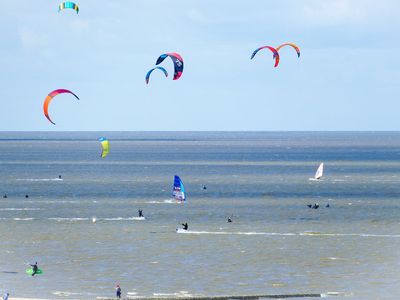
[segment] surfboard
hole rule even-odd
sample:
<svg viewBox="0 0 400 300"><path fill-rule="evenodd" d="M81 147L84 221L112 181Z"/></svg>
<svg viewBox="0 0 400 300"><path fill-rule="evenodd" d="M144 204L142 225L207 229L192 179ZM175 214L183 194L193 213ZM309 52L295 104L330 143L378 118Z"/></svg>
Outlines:
<svg viewBox="0 0 400 300"><path fill-rule="evenodd" d="M31 275L33 274L33 269L31 268L27 269L26 270L26 274ZM41 269L38 269L35 275L38 275L43 273Z"/></svg>

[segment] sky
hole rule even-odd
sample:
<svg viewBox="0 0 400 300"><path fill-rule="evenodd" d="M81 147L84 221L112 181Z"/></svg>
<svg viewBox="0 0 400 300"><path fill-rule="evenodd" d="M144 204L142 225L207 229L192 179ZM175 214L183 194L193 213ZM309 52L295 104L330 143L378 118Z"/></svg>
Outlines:
<svg viewBox="0 0 400 300"><path fill-rule="evenodd" d="M314 130L400 130L400 34L400 0L281 0L277 1L261 0L134 0L75 0L80 9L78 16L73 10L58 11L58 0L2 0L0 15L0 98L2 108L0 131L232 131L265 130L299 131ZM151 76L149 85L145 85L145 74L154 66L158 56L167 52L179 52L184 60L183 76L177 82L155 70ZM302 56L298 59L293 49L286 47L280 50L281 63L275 69L271 53L267 51L260 52L250 61L251 53L260 46L269 45L275 47L285 42L294 42L300 47ZM53 100L49 109L54 126L43 115L43 102L48 93L59 88L69 89L80 97L79 101L70 95L60 95ZM172 62L168 58L162 64L172 76L173 72Z"/></svg>

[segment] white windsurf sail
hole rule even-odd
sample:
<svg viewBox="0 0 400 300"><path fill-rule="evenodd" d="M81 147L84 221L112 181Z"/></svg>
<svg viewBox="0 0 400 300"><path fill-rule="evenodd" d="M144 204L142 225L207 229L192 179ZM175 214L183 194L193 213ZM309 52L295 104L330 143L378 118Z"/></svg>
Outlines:
<svg viewBox="0 0 400 300"><path fill-rule="evenodd" d="M318 168L315 174L314 179L318 180L322 178L323 174L324 163L321 163Z"/></svg>

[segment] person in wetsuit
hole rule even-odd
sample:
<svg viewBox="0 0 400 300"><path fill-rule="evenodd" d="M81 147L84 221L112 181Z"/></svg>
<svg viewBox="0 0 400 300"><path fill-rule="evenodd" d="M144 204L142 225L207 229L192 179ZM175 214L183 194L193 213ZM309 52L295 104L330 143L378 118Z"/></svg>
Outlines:
<svg viewBox="0 0 400 300"><path fill-rule="evenodd" d="M182 223L183 228L184 230L188 230L188 226L187 221L186 223Z"/></svg>
<svg viewBox="0 0 400 300"><path fill-rule="evenodd" d="M139 217L144 217L143 214L143 210L141 209L139 209L138 212Z"/></svg>
<svg viewBox="0 0 400 300"><path fill-rule="evenodd" d="M116 295L117 299L121 299L122 290L121 289L119 285L117 285L116 288Z"/></svg>
<svg viewBox="0 0 400 300"><path fill-rule="evenodd" d="M33 273L32 271L32 276L33 276L37 273L38 269L38 265L37 264L39 263L35 262L35 264L31 265L33 264L29 265L32 267Z"/></svg>
<svg viewBox="0 0 400 300"><path fill-rule="evenodd" d="M232 217L233 219L233 216L229 216L231 217L228 217L227 221L228 223L232 223L233 222Z"/></svg>

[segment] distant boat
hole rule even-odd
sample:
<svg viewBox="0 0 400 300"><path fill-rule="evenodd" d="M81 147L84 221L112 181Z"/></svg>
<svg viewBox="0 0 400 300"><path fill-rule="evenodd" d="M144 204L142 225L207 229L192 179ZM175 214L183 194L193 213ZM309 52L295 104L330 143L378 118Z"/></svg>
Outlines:
<svg viewBox="0 0 400 300"><path fill-rule="evenodd" d="M175 175L174 178L173 192L173 196L176 201L182 202L186 201L186 197L185 190L183 183L179 176Z"/></svg>
<svg viewBox="0 0 400 300"><path fill-rule="evenodd" d="M309 178L309 180L313 181L317 181L321 180L323 175L324 163L321 163L318 168L314 176L314 178Z"/></svg>

